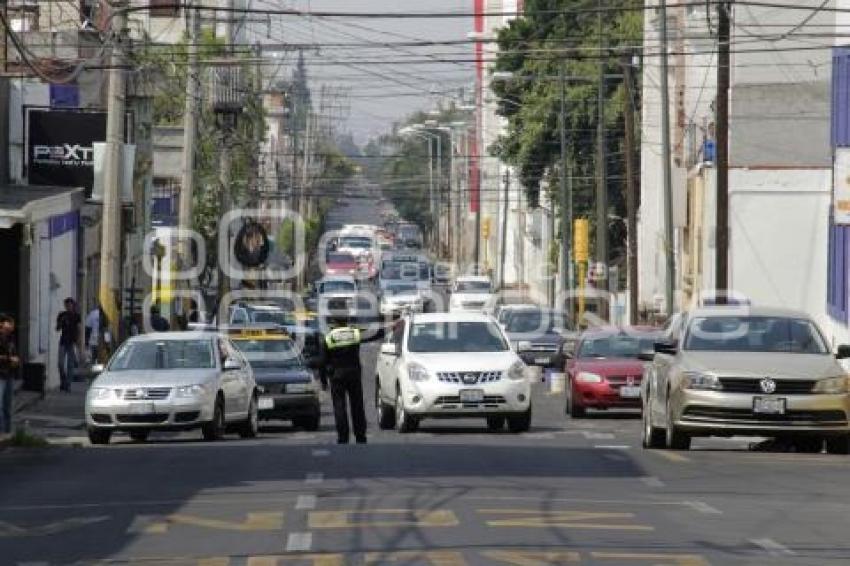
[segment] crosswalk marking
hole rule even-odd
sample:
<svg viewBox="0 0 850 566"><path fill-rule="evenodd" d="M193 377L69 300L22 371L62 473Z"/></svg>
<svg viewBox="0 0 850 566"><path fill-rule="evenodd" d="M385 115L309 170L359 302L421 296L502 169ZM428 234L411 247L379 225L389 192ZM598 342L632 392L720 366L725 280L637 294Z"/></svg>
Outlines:
<svg viewBox="0 0 850 566"><path fill-rule="evenodd" d="M612 530L639 531L651 531L655 529L651 526L622 521L634 519L635 515L631 513L605 512L593 512L569 510L557 511L510 509L479 509L478 513L495 517L486 520L486 524L491 527L562 528Z"/></svg>
<svg viewBox="0 0 850 566"><path fill-rule="evenodd" d="M313 529L337 529L371 527L412 527L429 528L458 526L459 522L453 511L449 510L425 510L421 511L405 509L376 509L365 511L314 511L309 513L308 520L309 527Z"/></svg>
<svg viewBox="0 0 850 566"><path fill-rule="evenodd" d="M181 514L175 514L164 516L138 515L127 530L128 534L166 534L172 525L184 525L209 529L241 532L260 531L274 531L283 529L284 517L283 512L272 512L268 513L248 513L243 521L236 521L210 518L193 515Z"/></svg>
<svg viewBox="0 0 850 566"><path fill-rule="evenodd" d="M366 554L363 561L367 565L400 564L409 564L423 561L432 566L465 566L468 564L460 552L452 551L403 551L397 552L382 553L378 552Z"/></svg>
<svg viewBox="0 0 850 566"><path fill-rule="evenodd" d="M290 533L287 540L286 549L287 552L306 552L311 550L312 546L312 534L308 532L303 532L299 533Z"/></svg>
<svg viewBox="0 0 850 566"><path fill-rule="evenodd" d="M577 563L581 561L581 557L579 553L574 551L534 551L493 550L482 552L482 557L492 561L498 561L498 563L515 566L549 566L555 564Z"/></svg>

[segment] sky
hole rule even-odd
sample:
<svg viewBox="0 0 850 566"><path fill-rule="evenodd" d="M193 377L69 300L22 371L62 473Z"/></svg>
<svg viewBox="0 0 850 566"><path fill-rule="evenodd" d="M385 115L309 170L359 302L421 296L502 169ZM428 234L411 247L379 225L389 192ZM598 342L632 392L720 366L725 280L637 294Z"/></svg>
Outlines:
<svg viewBox="0 0 850 566"><path fill-rule="evenodd" d="M339 131L350 131L361 144L389 130L393 124L411 112L432 109L438 100L458 92L461 87L471 88L474 77L471 45L413 46L385 46L380 43L393 42L465 40L473 25L472 19L467 17L440 19L372 19L300 18L275 16L270 25L258 23L254 25L259 41L293 44L320 44L319 50L305 50L314 102L317 107L321 84L331 86L339 96L330 110L336 115L347 114L348 118ZM285 7L314 11L377 12L472 12L472 0L290 0L254 0L254 8ZM296 51L278 54L283 64L279 72L286 79L297 56ZM434 58L459 57L463 62L440 62Z"/></svg>

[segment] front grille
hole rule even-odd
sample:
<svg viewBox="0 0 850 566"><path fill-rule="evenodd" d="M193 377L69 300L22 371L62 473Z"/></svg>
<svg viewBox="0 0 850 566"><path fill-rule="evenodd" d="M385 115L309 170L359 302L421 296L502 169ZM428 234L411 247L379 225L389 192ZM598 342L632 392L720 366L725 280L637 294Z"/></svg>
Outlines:
<svg viewBox="0 0 850 566"><path fill-rule="evenodd" d="M166 422L168 419L168 414L142 414L136 415L124 414L120 414L116 416L119 423L126 424L160 424Z"/></svg>
<svg viewBox="0 0 850 566"><path fill-rule="evenodd" d="M465 406L493 405L506 403L505 397L497 395L493 395L489 396L484 396L484 400L480 403L471 403L469 402L461 403ZM461 405L460 396L441 396L436 399L436 404L441 405Z"/></svg>
<svg viewBox="0 0 850 566"><path fill-rule="evenodd" d="M93 421L99 424L111 424L112 420L111 416L107 414L90 414Z"/></svg>
<svg viewBox="0 0 850 566"><path fill-rule="evenodd" d="M759 423L792 423L796 422L835 423L843 424L847 422L847 415L842 410L791 410L783 414L765 414L755 413L750 409L698 406L690 406L684 411L683 418L715 420L728 420L745 421Z"/></svg>
<svg viewBox="0 0 850 566"><path fill-rule="evenodd" d="M764 393L761 388L762 378L725 378L719 378L724 391L736 393ZM776 390L772 393L790 395L811 393L816 382L813 380L776 380Z"/></svg>
<svg viewBox="0 0 850 566"><path fill-rule="evenodd" d="M200 414L200 411L193 411L191 412L182 412L176 413L175 418L175 422L179 423L183 423L190 422L197 420Z"/></svg>
<svg viewBox="0 0 850 566"><path fill-rule="evenodd" d="M496 371L488 371L486 372L438 372L437 377L440 382L466 385L470 385L496 382L501 380L502 376L502 372Z"/></svg>
<svg viewBox="0 0 850 566"><path fill-rule="evenodd" d="M632 376L609 376L605 377L606 381L613 387L619 387L632 385L633 386L638 386L641 384L642 376L640 375L636 375ZM631 383L628 382L631 380Z"/></svg>
<svg viewBox="0 0 850 566"><path fill-rule="evenodd" d="M133 388L125 390L124 395L124 400L166 400L170 393L171 388Z"/></svg>
<svg viewBox="0 0 850 566"><path fill-rule="evenodd" d="M536 352L542 352L553 353L557 352L559 348L557 344L545 343L531 343L531 351Z"/></svg>

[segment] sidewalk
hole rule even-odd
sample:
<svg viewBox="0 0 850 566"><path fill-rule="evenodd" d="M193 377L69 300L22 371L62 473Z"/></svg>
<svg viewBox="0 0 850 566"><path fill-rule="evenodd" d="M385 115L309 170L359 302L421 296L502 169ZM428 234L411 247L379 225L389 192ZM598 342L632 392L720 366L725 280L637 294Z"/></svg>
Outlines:
<svg viewBox="0 0 850 566"><path fill-rule="evenodd" d="M82 444L87 441L85 428L84 413L85 396L89 382L73 382L70 393L57 390L49 391L42 400L41 394L25 391L16 391L13 429L18 430L23 429L44 438L51 444Z"/></svg>

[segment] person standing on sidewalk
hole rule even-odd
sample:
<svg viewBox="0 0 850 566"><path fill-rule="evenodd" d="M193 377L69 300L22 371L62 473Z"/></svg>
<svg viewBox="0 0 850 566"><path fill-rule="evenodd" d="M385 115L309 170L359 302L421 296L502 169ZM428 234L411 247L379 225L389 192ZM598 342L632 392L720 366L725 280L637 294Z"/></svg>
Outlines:
<svg viewBox="0 0 850 566"><path fill-rule="evenodd" d="M96 305L87 315L85 321L85 342L89 352L91 364L98 363L100 341L102 328L101 322L102 318L100 305Z"/></svg>
<svg viewBox="0 0 850 566"><path fill-rule="evenodd" d="M10 315L0 314L0 434L4 435L12 433L13 392L14 392L13 382L17 375L20 364L14 340L14 320Z"/></svg>
<svg viewBox="0 0 850 566"><path fill-rule="evenodd" d="M60 387L62 391L70 392L72 378L77 366L77 360L76 349L79 337L81 318L77 311L75 300L69 297L64 300L65 310L58 315L56 323L56 331L60 332L59 345L59 356L58 363L60 378Z"/></svg>

